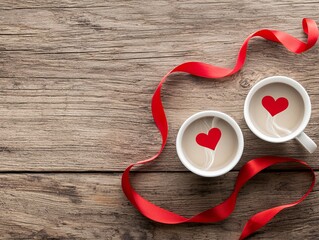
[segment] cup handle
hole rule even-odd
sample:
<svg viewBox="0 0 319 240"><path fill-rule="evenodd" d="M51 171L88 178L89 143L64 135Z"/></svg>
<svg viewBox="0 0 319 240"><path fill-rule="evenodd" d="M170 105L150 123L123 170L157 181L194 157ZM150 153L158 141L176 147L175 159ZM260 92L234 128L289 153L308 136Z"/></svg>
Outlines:
<svg viewBox="0 0 319 240"><path fill-rule="evenodd" d="M309 151L309 153L313 153L316 150L317 146L315 142L308 136L303 132L299 134L296 138L303 146L303 147Z"/></svg>

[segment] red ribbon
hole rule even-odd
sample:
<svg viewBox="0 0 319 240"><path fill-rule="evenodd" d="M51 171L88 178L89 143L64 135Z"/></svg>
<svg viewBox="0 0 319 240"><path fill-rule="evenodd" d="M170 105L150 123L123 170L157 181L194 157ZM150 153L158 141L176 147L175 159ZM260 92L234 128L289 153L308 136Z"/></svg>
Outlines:
<svg viewBox="0 0 319 240"><path fill-rule="evenodd" d="M302 22L304 32L308 37L307 42L303 42L284 32L273 30L263 29L256 32L247 37L240 49L234 69L223 68L211 65L201 62L186 62L179 65L167 73L162 79L156 89L153 96L151 105L153 117L162 137L162 144L160 150L151 158L137 162L128 166L122 176L122 188L129 201L133 204L138 211L146 217L154 221L167 224L176 224L188 222L209 223L221 221L228 217L233 211L235 207L238 193L244 184L261 171L271 166L279 163L294 162L302 165L308 168L312 175L312 182L307 192L298 200L294 202L265 210L258 213L251 217L246 224L239 239L244 239L265 225L276 215L282 210L296 205L304 200L313 189L315 182L315 175L313 170L306 162L292 158L276 157L264 157L251 160L242 167L238 175L234 189L232 193L227 200L216 206L189 218L184 217L180 215L162 208L150 202L137 193L132 186L130 182L129 173L133 166L150 162L157 158L160 155L166 144L168 133L168 125L161 99L161 88L167 77L174 72L185 72L197 76L207 78L220 78L231 75L237 72L241 69L245 62L248 43L251 38L258 36L271 41L280 43L290 51L294 53L299 54L309 49L314 46L318 38L318 28L314 20L305 18Z"/></svg>

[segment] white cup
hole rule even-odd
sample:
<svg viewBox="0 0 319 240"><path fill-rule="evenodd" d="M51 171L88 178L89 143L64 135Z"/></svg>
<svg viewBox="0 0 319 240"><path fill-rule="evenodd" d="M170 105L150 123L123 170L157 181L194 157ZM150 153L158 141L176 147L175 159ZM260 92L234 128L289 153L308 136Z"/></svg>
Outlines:
<svg viewBox="0 0 319 240"><path fill-rule="evenodd" d="M176 142L176 147L178 156L183 165L189 170L194 173L201 176L206 177L214 177L222 175L228 172L233 169L240 159L242 155L244 146L244 141L242 132L235 120L228 115L224 113L216 111L204 111L195 114L188 118L181 126L177 135ZM185 130L189 127L191 123L201 118L205 118L206 117L214 117L222 119L226 122L233 128L236 135L237 139L238 146L235 154L232 159L229 160L227 165L221 168L214 170L203 170L196 167L190 162L184 152L182 144L182 140L184 136Z"/></svg>
<svg viewBox="0 0 319 240"><path fill-rule="evenodd" d="M313 153L317 147L316 143L309 137L303 132L308 123L310 119L311 113L311 104L309 96L304 88L296 81L290 78L283 76L273 76L264 79L255 84L251 89L246 98L244 106L244 114L245 120L248 126L253 133L260 138L266 141L275 143L279 143L288 141L295 138L311 153ZM254 124L251 118L249 108L250 108L251 100L256 92L261 89L265 86L273 83L281 83L286 84L295 89L300 95L303 101L304 109L304 115L302 120L299 126L296 130L285 136L281 137L274 137L268 136L261 132Z"/></svg>

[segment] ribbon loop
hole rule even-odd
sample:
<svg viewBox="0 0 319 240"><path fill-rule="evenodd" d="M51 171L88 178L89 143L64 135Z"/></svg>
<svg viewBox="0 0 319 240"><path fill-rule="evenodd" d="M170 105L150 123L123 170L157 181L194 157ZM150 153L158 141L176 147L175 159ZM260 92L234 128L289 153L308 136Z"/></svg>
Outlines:
<svg viewBox="0 0 319 240"><path fill-rule="evenodd" d="M261 171L275 164L287 162L292 162L300 164L308 168L313 177L311 185L306 193L298 200L292 203L283 205L259 212L250 218L243 229L240 239L244 239L268 223L277 214L284 209L294 206L304 200L313 189L315 182L315 175L313 170L307 163L293 158L273 157L256 158L246 163L241 169L238 175L233 192L225 201L218 205L194 216L190 218L187 218L162 208L150 202L137 193L131 185L130 180L129 173L133 166L150 162L157 158L165 147L168 135L168 125L164 109L161 98L161 88L166 79L171 73L178 72L185 72L197 76L207 78L220 78L232 75L240 70L243 66L245 62L247 49L249 40L254 37L261 37L268 40L282 44L285 48L294 53L299 54L313 47L317 41L318 37L318 27L314 20L305 18L302 22L304 32L308 35L307 42L303 42L284 32L274 30L264 29L258 31L248 36L240 48L235 66L231 69L216 66L201 62L186 62L177 66L167 73L161 80L154 93L151 104L152 113L155 123L161 134L162 138L162 144L160 150L152 157L148 159L140 161L127 167L122 176L122 189L128 199L141 214L154 221L167 224L178 224L188 222L211 223L223 220L229 216L235 208L238 193L243 186L252 178Z"/></svg>

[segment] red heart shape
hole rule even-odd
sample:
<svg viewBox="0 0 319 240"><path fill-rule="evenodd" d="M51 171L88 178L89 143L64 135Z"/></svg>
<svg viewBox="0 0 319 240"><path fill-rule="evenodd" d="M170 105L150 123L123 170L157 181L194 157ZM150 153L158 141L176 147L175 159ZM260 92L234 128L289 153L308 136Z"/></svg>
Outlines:
<svg viewBox="0 0 319 240"><path fill-rule="evenodd" d="M283 97L281 97L276 100L271 96L265 96L264 98L263 96L262 103L263 107L273 116L274 116L283 111L288 107L289 103L287 99Z"/></svg>
<svg viewBox="0 0 319 240"><path fill-rule="evenodd" d="M199 145L210 149L215 150L216 147L221 137L221 132L219 128L211 128L208 133L208 134L203 133L199 133L196 137L196 141Z"/></svg>

